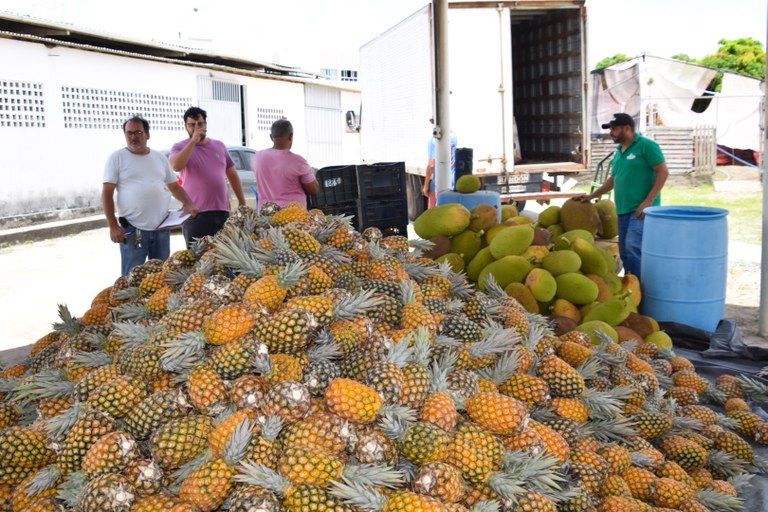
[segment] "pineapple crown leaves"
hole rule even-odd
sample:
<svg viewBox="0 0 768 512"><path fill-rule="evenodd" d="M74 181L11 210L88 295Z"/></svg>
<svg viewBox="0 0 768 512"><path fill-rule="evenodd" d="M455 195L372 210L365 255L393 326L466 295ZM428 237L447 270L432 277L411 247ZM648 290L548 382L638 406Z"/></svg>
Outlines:
<svg viewBox="0 0 768 512"><path fill-rule="evenodd" d="M501 503L497 500L486 500L476 503L470 510L470 512L501 512Z"/></svg>
<svg viewBox="0 0 768 512"><path fill-rule="evenodd" d="M138 302L129 302L118 305L111 309L111 313L113 321L133 321L133 322L145 319L149 317L149 313L145 304Z"/></svg>
<svg viewBox="0 0 768 512"><path fill-rule="evenodd" d="M406 337L391 345L388 352L384 358L384 360L392 363L400 368L404 368L412 358L414 353L414 348L410 346L410 339Z"/></svg>
<svg viewBox="0 0 768 512"><path fill-rule="evenodd" d="M499 385L506 381L516 372L520 365L521 355L516 352L510 351L504 353L498 357L494 365L490 368L486 367L477 371L477 375Z"/></svg>
<svg viewBox="0 0 768 512"><path fill-rule="evenodd" d="M25 486L24 493L27 497L32 498L49 489L55 486L58 480L61 478L62 474L61 470L55 465L49 465L38 472Z"/></svg>
<svg viewBox="0 0 768 512"><path fill-rule="evenodd" d="M412 303L416 301L415 286L415 282L408 280L399 282L399 286L401 294L401 303L406 304Z"/></svg>
<svg viewBox="0 0 768 512"><path fill-rule="evenodd" d="M590 415L593 419L600 420L608 420L615 418L621 414L626 400L630 398L633 393L633 388L626 386L618 386L607 391L600 391L588 388L584 398L584 402L590 411Z"/></svg>
<svg viewBox="0 0 768 512"><path fill-rule="evenodd" d="M278 274L277 281L278 285L284 288L289 289L298 283L306 274L308 270L308 266L302 261L296 261L287 264L283 270Z"/></svg>
<svg viewBox="0 0 768 512"><path fill-rule="evenodd" d="M661 373L656 373L656 378L659 383L660 387L664 389L668 389L674 386L674 382L672 378L668 376L660 374ZM700 400L703 396L705 395L700 395ZM724 392L722 396L725 396Z"/></svg>
<svg viewBox="0 0 768 512"><path fill-rule="evenodd" d="M727 394L711 385L703 392L699 396L699 401L703 404L711 404L724 405L728 398ZM662 384L662 378L657 375L658 380L660 384L667 388L674 386L674 383L671 377L664 377L664 384Z"/></svg>
<svg viewBox="0 0 768 512"><path fill-rule="evenodd" d="M73 406L59 414L43 422L43 428L49 436L54 439L61 439L66 436L86 410L83 404L76 402Z"/></svg>
<svg viewBox="0 0 768 512"><path fill-rule="evenodd" d="M12 391L14 398L21 403L37 401L46 398L53 398L71 396L76 388L77 382L66 380L65 374L60 370L53 368L46 368L33 376L20 382Z"/></svg>
<svg viewBox="0 0 768 512"><path fill-rule="evenodd" d="M54 331L73 336L80 332L82 324L79 320L72 316L68 307L64 304L58 304L58 315L61 321L57 322L52 325Z"/></svg>
<svg viewBox="0 0 768 512"><path fill-rule="evenodd" d="M191 369L202 361L204 357L207 344L207 340L205 336L202 332L187 332L172 340L167 341L163 345L164 349L160 356L160 365L163 370L176 373Z"/></svg>
<svg viewBox="0 0 768 512"><path fill-rule="evenodd" d="M134 286L130 286L119 290L114 294L115 298L120 300L127 301L131 301L139 296L139 291L138 287Z"/></svg>
<svg viewBox="0 0 768 512"><path fill-rule="evenodd" d="M529 484L523 479L518 476L500 472L495 472L490 477L487 482L489 486L495 493L511 503L517 503L517 496L526 492Z"/></svg>
<svg viewBox="0 0 768 512"><path fill-rule="evenodd" d="M752 401L757 402L765 402L768 398L765 393L768 393L768 387L764 384L756 379L744 375L740 375L736 378L741 385L747 398Z"/></svg>
<svg viewBox="0 0 768 512"><path fill-rule="evenodd" d="M697 492L698 501L708 509L713 512L738 512L744 509L744 499L736 496L729 495L710 489L702 489Z"/></svg>
<svg viewBox="0 0 768 512"><path fill-rule="evenodd" d="M181 286L189 277L192 273L190 269L184 268L180 268L169 271L166 277L166 281L173 286Z"/></svg>
<svg viewBox="0 0 768 512"><path fill-rule="evenodd" d="M339 265L351 263L351 258L345 253L334 247L326 245L322 247L319 254L324 257L329 258L334 262Z"/></svg>
<svg viewBox="0 0 768 512"><path fill-rule="evenodd" d="M589 357L580 365L576 368L577 372L581 375L584 380L588 380L593 379L598 376L603 372L604 366L602 362L597 358L593 357Z"/></svg>
<svg viewBox="0 0 768 512"><path fill-rule="evenodd" d="M683 432L687 430L690 430L698 432L702 431L704 429L704 425L702 421L698 419L690 417L684 416L673 416L672 419L673 426L672 429L673 432Z"/></svg>
<svg viewBox="0 0 768 512"><path fill-rule="evenodd" d="M83 334L83 338L86 343L94 350L101 350L105 344L107 339L106 335L100 332L88 332Z"/></svg>
<svg viewBox="0 0 768 512"><path fill-rule="evenodd" d="M400 440L404 438L413 422L416 422L416 412L412 409L397 405L384 405L379 412L380 417L378 423L379 428L391 439Z"/></svg>
<svg viewBox="0 0 768 512"><path fill-rule="evenodd" d="M465 304L460 299L454 298L445 302L446 314L460 314Z"/></svg>
<svg viewBox="0 0 768 512"><path fill-rule="evenodd" d="M487 274L484 284L486 289L486 294L492 298L497 299L502 299L508 297L508 295L501 287L498 283L495 278L492 274Z"/></svg>
<svg viewBox="0 0 768 512"><path fill-rule="evenodd" d="M88 477L83 471L77 471L68 475L62 484L58 487L57 498L65 503L68 508L76 509L83 490L88 482Z"/></svg>
<svg viewBox="0 0 768 512"><path fill-rule="evenodd" d="M592 419L587 422L583 429L585 435L591 435L600 442L604 443L621 441L627 438L638 435L634 428L634 422L625 418L613 418L608 420L596 419Z"/></svg>
<svg viewBox="0 0 768 512"><path fill-rule="evenodd" d="M232 404L227 404L216 417L214 421L215 425L219 425L230 416L236 412L237 408Z"/></svg>
<svg viewBox="0 0 768 512"><path fill-rule="evenodd" d="M390 466L377 464L349 464L344 467L342 474L342 479L348 482L354 482L369 486L394 488L404 484L405 478L404 474L400 471Z"/></svg>
<svg viewBox="0 0 768 512"><path fill-rule="evenodd" d="M632 465L642 468L647 468L651 467L655 465L655 460L650 455L640 452L631 452Z"/></svg>
<svg viewBox="0 0 768 512"><path fill-rule="evenodd" d="M70 358L71 366L74 368L94 368L111 364L115 358L110 354L100 351L91 352L75 351Z"/></svg>
<svg viewBox="0 0 768 512"><path fill-rule="evenodd" d="M717 415L717 425L730 430L734 430L740 426L740 422L734 418L729 417L724 415L720 413L716 413Z"/></svg>
<svg viewBox="0 0 768 512"><path fill-rule="evenodd" d="M271 415L264 417L260 417L259 422L261 425L261 430L259 434L261 437L271 442L276 440L284 427L285 422L281 415Z"/></svg>
<svg viewBox="0 0 768 512"><path fill-rule="evenodd" d="M520 343L521 340L514 328L503 328L493 329L486 329L484 338L482 341L472 344L469 350L472 355L476 357L482 357L495 354L500 354L510 350L516 345Z"/></svg>
<svg viewBox="0 0 768 512"><path fill-rule="evenodd" d="M749 468L749 462L743 460L731 453L721 450L710 450L708 455L707 466L713 469L719 473L727 477L731 477L737 475L747 473Z"/></svg>
<svg viewBox="0 0 768 512"><path fill-rule="evenodd" d="M211 454L210 449L205 449L194 458L181 466L173 472L170 475L174 482L173 486L177 487L181 485L183 481L204 464L210 460Z"/></svg>
<svg viewBox="0 0 768 512"><path fill-rule="evenodd" d="M411 484L414 480L420 468L415 464L409 460L405 458L401 458L395 463L394 469L402 473L405 484L407 485Z"/></svg>
<svg viewBox="0 0 768 512"><path fill-rule="evenodd" d="M263 376L271 376L274 372L275 369L274 364L268 353L263 353L257 352L252 355L251 360L251 365L255 373L257 373Z"/></svg>
<svg viewBox="0 0 768 512"><path fill-rule="evenodd" d="M176 311L182 308L186 304L186 300L177 293L172 293L168 295L167 304L167 309L168 313Z"/></svg>
<svg viewBox="0 0 768 512"><path fill-rule="evenodd" d="M418 238L409 240L409 245L410 247L420 251L425 252L429 251L435 247L435 243L430 240Z"/></svg>
<svg viewBox="0 0 768 512"><path fill-rule="evenodd" d="M329 488L330 493L334 496L340 499L349 505L365 510L369 510L379 512L385 509L388 499L383 493L358 482L347 481L343 479L340 481L333 482Z"/></svg>
<svg viewBox="0 0 768 512"><path fill-rule="evenodd" d="M533 489L556 501L565 500L575 496L567 491L568 480L559 470L561 463L555 456L542 453L531 455L526 452L516 451L507 451L501 465L506 473L519 478Z"/></svg>
<svg viewBox="0 0 768 512"><path fill-rule="evenodd" d="M256 257L252 255L256 247L253 239L246 235L238 229L233 227L228 229L226 233L214 239L215 254L215 258L218 263L234 270L239 273L259 279L264 273L264 266Z"/></svg>
<svg viewBox="0 0 768 512"><path fill-rule="evenodd" d="M529 321L529 328L521 343L532 351L534 351L543 337L553 335L553 332L547 321L541 321L542 317L538 315L527 314Z"/></svg>
<svg viewBox="0 0 768 512"><path fill-rule="evenodd" d="M144 343L148 340L150 336L159 332L159 328L154 326L145 325L131 321L121 321L113 323L113 332L124 340L128 344L137 344Z"/></svg>
<svg viewBox="0 0 768 512"><path fill-rule="evenodd" d="M327 341L319 344L316 339L316 343L312 347L307 350L307 356L310 361L315 362L336 360L342 357L343 351L339 343L332 341Z"/></svg>
<svg viewBox="0 0 768 512"><path fill-rule="evenodd" d="M448 377L453 370L458 360L458 356L453 350L449 350L441 354L438 360L432 362L429 367L430 379L430 391L435 392L447 392L447 381Z"/></svg>
<svg viewBox="0 0 768 512"><path fill-rule="evenodd" d="M408 335L406 339L413 339L413 351L411 361L426 367L429 365L429 356L431 352L431 335L428 329L424 327L418 327L415 332Z"/></svg>
<svg viewBox="0 0 768 512"><path fill-rule="evenodd" d="M455 349L459 349L463 347L462 342L452 337L442 334L438 334L435 338L435 346L439 346L448 347Z"/></svg>
<svg viewBox="0 0 768 512"><path fill-rule="evenodd" d="M373 290L365 290L360 293L345 297L339 300L337 304L333 306L333 318L339 320L350 320L366 314L380 305L383 299Z"/></svg>
<svg viewBox="0 0 768 512"><path fill-rule="evenodd" d="M738 494L742 494L748 487L752 485L752 481L756 474L740 474L728 478L727 481L737 490Z"/></svg>
<svg viewBox="0 0 768 512"><path fill-rule="evenodd" d="M422 263L405 263L404 266L406 272L410 277L412 279L418 282L430 277L440 276L444 274L441 273L440 267L435 265Z"/></svg>
<svg viewBox="0 0 768 512"><path fill-rule="evenodd" d="M452 296L464 299L468 298L475 292L475 286L468 281L466 274L462 273L451 273L448 277L451 283L450 292Z"/></svg>
<svg viewBox="0 0 768 512"><path fill-rule="evenodd" d="M253 431L256 424L252 419L245 418L238 424L225 447L222 459L229 467L233 466L243 460L247 452L251 440L253 436Z"/></svg>
<svg viewBox="0 0 768 512"><path fill-rule="evenodd" d="M237 473L234 477L235 481L264 488L276 493L280 496L284 496L286 492L291 488L292 484L288 479L276 471L266 466L248 461L243 461L236 467Z"/></svg>
<svg viewBox="0 0 768 512"><path fill-rule="evenodd" d="M748 468L751 473L768 473L768 461L764 458L757 455L754 455L749 468ZM732 475L731 478L734 478L740 475Z"/></svg>

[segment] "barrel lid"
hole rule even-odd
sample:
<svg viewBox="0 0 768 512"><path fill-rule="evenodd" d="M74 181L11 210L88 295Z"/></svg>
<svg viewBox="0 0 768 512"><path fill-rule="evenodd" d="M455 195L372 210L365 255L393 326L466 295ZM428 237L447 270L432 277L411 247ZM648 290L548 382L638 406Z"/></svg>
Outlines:
<svg viewBox="0 0 768 512"><path fill-rule="evenodd" d="M708 220L721 218L727 216L729 211L725 209L719 208L699 206L677 205L675 206L655 206L646 208L644 211L645 216L664 218L677 218L689 220Z"/></svg>

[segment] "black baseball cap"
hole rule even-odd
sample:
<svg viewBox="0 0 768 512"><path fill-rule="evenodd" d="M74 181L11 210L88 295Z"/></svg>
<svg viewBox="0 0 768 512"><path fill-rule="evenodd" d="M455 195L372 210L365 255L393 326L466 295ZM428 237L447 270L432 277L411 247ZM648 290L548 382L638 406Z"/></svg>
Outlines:
<svg viewBox="0 0 768 512"><path fill-rule="evenodd" d="M633 118L629 115L625 113L615 113L613 119L607 123L601 125L603 129L609 129L615 126L630 126L634 129L635 124Z"/></svg>

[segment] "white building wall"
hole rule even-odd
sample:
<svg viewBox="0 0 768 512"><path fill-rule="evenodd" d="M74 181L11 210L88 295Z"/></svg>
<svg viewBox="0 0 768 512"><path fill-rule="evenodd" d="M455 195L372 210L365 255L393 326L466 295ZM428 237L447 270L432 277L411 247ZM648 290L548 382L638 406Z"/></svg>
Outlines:
<svg viewBox="0 0 768 512"><path fill-rule="evenodd" d="M233 81L243 85L246 145L259 149L271 146L269 127L275 118L286 117L297 127L293 151L306 155L304 83L259 78L201 68L63 47L48 48L42 44L0 39L0 184L0 218L48 210L99 206L103 167L108 155L125 144L120 124L129 116L140 113L150 121L150 147L158 150L169 149L174 143L187 137L181 116L188 106L199 105L198 76L205 76ZM7 101L18 101L25 97L2 92L17 83L42 86L43 114L9 111ZM356 135L343 133L341 155L358 155ZM143 112L127 107L122 111L113 100L125 92L124 105L141 104ZM345 92L346 104L356 104L349 109L359 110L359 92ZM44 116L44 120L13 120L16 115ZM316 167L350 162L309 162ZM232 123L243 124L240 116L230 111ZM77 120L95 118L103 119L96 123ZM218 138L216 133L210 133L211 138Z"/></svg>

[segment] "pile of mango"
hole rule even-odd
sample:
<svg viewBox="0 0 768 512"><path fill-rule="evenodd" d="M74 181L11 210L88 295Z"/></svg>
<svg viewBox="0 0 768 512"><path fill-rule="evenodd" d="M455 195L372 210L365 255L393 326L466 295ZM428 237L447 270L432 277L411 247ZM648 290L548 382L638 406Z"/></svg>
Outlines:
<svg viewBox="0 0 768 512"><path fill-rule="evenodd" d="M570 199L561 206L550 206L540 213L537 220L519 214L513 205L502 205L501 222L495 206L481 204L470 210L458 203L441 205L426 211L413 222L416 235L433 242L433 246L425 255L439 261L448 261L455 272L463 271L479 289L488 293L503 291L516 299L530 312L549 316L560 331L580 330L594 336L596 331L603 331L616 340L644 339L665 347L671 346L671 341L653 318L637 313L642 296L639 279L632 274L618 275L621 268L614 239L617 234L617 218L615 206L608 198L592 203Z"/></svg>

